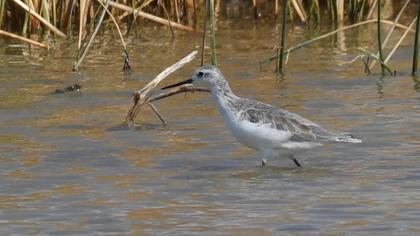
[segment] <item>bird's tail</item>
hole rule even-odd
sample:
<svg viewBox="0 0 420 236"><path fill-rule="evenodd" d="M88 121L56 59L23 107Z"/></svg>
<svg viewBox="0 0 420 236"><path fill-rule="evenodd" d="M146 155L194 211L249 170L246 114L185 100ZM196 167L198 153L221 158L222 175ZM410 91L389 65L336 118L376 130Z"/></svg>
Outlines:
<svg viewBox="0 0 420 236"><path fill-rule="evenodd" d="M362 140L354 137L352 134L348 133L340 133L322 129L323 130L316 130L318 131L316 135L319 139L323 140L339 142L358 143L362 143Z"/></svg>
<svg viewBox="0 0 420 236"><path fill-rule="evenodd" d="M342 134L339 136L333 137L332 140L337 142L341 142L356 143L362 143L362 140L360 139L355 138L354 136L350 134L351 135L346 134Z"/></svg>

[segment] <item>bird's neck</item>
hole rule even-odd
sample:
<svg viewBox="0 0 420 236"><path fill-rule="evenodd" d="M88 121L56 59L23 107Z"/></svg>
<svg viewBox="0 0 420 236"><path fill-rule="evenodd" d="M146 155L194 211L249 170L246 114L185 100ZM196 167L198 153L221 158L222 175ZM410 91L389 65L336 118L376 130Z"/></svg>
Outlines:
<svg viewBox="0 0 420 236"><path fill-rule="evenodd" d="M235 101L240 98L234 94L231 89L226 80L224 84L220 86L216 86L212 88L211 89L212 94L215 101L218 106L219 109L223 115L227 115L228 114L233 110L235 102Z"/></svg>

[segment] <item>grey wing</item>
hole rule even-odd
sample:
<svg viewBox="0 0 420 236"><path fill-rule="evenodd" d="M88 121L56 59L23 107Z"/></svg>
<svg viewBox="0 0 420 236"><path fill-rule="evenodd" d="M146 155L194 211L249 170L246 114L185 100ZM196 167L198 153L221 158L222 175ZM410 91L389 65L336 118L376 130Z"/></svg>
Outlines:
<svg viewBox="0 0 420 236"><path fill-rule="evenodd" d="M253 123L260 123L270 125L271 127L280 130L292 132L291 140L296 141L328 141L351 142L358 142L361 140L354 139L351 135L339 133L327 130L317 124L294 113L282 109L278 109L270 105L258 102L246 109L241 114L241 116Z"/></svg>
<svg viewBox="0 0 420 236"><path fill-rule="evenodd" d="M241 117L247 120L252 123L258 123L262 124L269 125L274 129L291 132L292 136L291 139L297 141L312 141L317 139L317 136L312 132L312 128L319 127L318 125L296 114L281 109L277 109L267 104L262 103L258 103L253 106L246 109L241 112Z"/></svg>

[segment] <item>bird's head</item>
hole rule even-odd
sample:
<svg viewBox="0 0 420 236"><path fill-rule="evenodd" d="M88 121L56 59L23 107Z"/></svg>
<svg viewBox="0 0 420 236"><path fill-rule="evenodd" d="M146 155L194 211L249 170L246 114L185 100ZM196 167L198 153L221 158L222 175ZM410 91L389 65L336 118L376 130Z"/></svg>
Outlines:
<svg viewBox="0 0 420 236"><path fill-rule="evenodd" d="M217 86L220 86L226 83L226 80L225 80L223 75L220 70L216 67L211 65L206 65L201 67L196 70L191 78L181 82L171 85L167 86L161 89L165 89L179 86L185 84L193 84L194 86L207 88L211 90L213 88Z"/></svg>

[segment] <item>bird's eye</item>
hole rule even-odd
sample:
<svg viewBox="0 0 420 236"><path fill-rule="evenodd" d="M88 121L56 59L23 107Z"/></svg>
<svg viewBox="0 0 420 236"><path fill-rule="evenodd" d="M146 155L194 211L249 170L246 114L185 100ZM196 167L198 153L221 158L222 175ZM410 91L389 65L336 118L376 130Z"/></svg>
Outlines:
<svg viewBox="0 0 420 236"><path fill-rule="evenodd" d="M205 74L201 71L200 72L199 71L197 75L199 76L197 77L203 77L204 75Z"/></svg>

